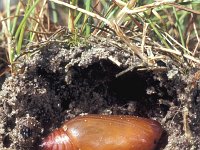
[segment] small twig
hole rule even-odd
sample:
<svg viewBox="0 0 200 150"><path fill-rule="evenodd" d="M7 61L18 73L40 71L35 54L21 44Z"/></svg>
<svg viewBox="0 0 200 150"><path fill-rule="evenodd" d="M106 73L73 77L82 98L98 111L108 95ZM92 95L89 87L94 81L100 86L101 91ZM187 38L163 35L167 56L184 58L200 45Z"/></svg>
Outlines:
<svg viewBox="0 0 200 150"><path fill-rule="evenodd" d="M170 35L166 32L165 31L165 35L168 37L174 42L178 45L183 49L185 50L183 51L186 51L191 54L191 52L186 48L182 45Z"/></svg>
<svg viewBox="0 0 200 150"><path fill-rule="evenodd" d="M197 43L195 47L193 52L193 56L194 56L196 52L198 47L200 46L200 40L197 29L196 25L193 21L193 26L195 34L197 39ZM193 18L193 16L195 15L191 14Z"/></svg>
<svg viewBox="0 0 200 150"><path fill-rule="evenodd" d="M182 115L183 113L183 129L185 133L185 135L188 140L188 141L192 142L192 133L189 126L188 120L189 114L188 109L189 108L185 107L183 109Z"/></svg>
<svg viewBox="0 0 200 150"><path fill-rule="evenodd" d="M200 60L192 56L187 54L183 54L179 51L177 51L170 49L162 47L154 47L155 49L160 50L165 52L174 54L180 56L182 56L190 60L192 60L192 61L197 63L200 64Z"/></svg>
<svg viewBox="0 0 200 150"><path fill-rule="evenodd" d="M146 39L146 35L147 31L148 23L145 23L143 29L142 41L141 48L142 53L144 53L144 47Z"/></svg>
<svg viewBox="0 0 200 150"><path fill-rule="evenodd" d="M12 37L9 31L8 30L7 26L6 21L2 21L2 24L3 30L5 34L7 41L8 45L7 50L9 59L8 59L11 64L12 62L12 47L10 43L12 43L11 40L12 42ZM2 15L0 13L0 19L3 20L4 19Z"/></svg>
<svg viewBox="0 0 200 150"><path fill-rule="evenodd" d="M127 37L126 36L119 26L114 22L116 21L111 22L113 23L112 26L115 30L116 34L129 46L134 53L135 54L141 58L145 63L149 63L148 62L147 56L143 53L141 51L136 45L132 43L130 39Z"/></svg>
<svg viewBox="0 0 200 150"><path fill-rule="evenodd" d="M117 78L127 73L127 72L138 71L153 71L154 73L157 72L166 72L167 70L167 68L165 67L151 66L146 67L146 66L141 65L139 66L133 66L129 67L126 69L115 75L116 79Z"/></svg>
<svg viewBox="0 0 200 150"><path fill-rule="evenodd" d="M200 11L197 11L183 6L176 3L171 2L167 2L163 1L164 2L157 2L150 4L135 8L132 10L131 10L127 8L126 10L127 14L133 14L146 11L146 10L150 9L163 5L167 5L174 6L176 8L190 12L196 14L200 15Z"/></svg>
<svg viewBox="0 0 200 150"><path fill-rule="evenodd" d="M112 56L109 56L108 59L119 67L121 67L122 63L117 60L117 59Z"/></svg>
<svg viewBox="0 0 200 150"><path fill-rule="evenodd" d="M44 0L43 4L42 5L42 9L41 7L39 15L37 21L37 22L33 30L34 31L35 31L36 31L39 25L38 21L39 23L40 21L40 20L42 17L45 6L47 0ZM33 38L31 40L35 39L34 38L36 33L34 32L33 31L33 34L31 38Z"/></svg>
<svg viewBox="0 0 200 150"><path fill-rule="evenodd" d="M131 72L140 68L144 68L146 66L131 66L126 69L115 75L116 79L117 78L127 73L127 72Z"/></svg>
<svg viewBox="0 0 200 150"><path fill-rule="evenodd" d="M90 16L98 19L104 22L109 25L110 25L110 21L109 21L103 17L101 17L101 16L86 10L73 5L69 4L65 2L63 2L59 0L49 0L51 1L61 5L63 5L67 7L81 12Z"/></svg>

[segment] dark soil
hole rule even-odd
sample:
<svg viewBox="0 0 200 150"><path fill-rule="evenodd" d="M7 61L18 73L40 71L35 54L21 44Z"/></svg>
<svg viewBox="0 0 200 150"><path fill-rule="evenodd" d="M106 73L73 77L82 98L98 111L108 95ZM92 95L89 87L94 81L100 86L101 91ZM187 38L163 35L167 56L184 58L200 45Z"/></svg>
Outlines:
<svg viewBox="0 0 200 150"><path fill-rule="evenodd" d="M52 130L61 125L64 120L69 119L81 114L93 114L134 115L149 118L159 121L165 130L160 141L158 149L169 150L195 150L200 149L199 142L200 144L200 105L199 88L197 80L199 80L197 69L192 69L176 66L171 59L167 63L163 62L158 62L158 66L162 67L166 67L166 70L157 71L146 68L141 68L142 61L132 54L113 44L107 38L102 40L90 39L89 43L76 47L71 46L67 43L51 42L41 48L29 59L24 62L23 57L21 59L23 63L19 64L24 71L14 74L7 78L2 87L0 94L0 149L39 149L42 138L49 134Z"/></svg>

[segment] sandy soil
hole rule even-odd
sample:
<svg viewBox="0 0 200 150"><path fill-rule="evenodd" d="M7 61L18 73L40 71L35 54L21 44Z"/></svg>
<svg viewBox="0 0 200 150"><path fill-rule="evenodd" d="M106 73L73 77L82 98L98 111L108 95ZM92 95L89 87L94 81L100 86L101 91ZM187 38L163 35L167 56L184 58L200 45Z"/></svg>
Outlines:
<svg viewBox="0 0 200 150"><path fill-rule="evenodd" d="M0 149L39 149L43 137L49 134L52 130L61 125L63 121L84 113L95 114L134 115L154 119L160 122L165 130L158 146L158 150L195 150L200 149L199 145L200 141L200 121L199 117L200 113L200 102L198 81L199 77L197 69L178 67L171 59L167 62L158 62L158 66L166 67L166 71L152 71L148 68L140 68L142 62L137 57L117 46L107 39L102 38L101 40L92 38L89 43L76 47L71 46L67 43L51 42L41 48L29 59L24 62L23 57L18 60L24 63L17 64L21 71L17 74L9 76L4 83L0 92Z"/></svg>

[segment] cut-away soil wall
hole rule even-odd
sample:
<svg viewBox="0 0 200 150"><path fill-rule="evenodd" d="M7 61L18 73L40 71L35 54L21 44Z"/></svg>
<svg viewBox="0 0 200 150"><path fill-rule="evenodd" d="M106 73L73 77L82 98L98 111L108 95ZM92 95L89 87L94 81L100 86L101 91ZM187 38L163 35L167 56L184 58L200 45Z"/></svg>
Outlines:
<svg viewBox="0 0 200 150"><path fill-rule="evenodd" d="M185 150L200 149L199 145L200 141L200 125L199 121L200 107L198 83L194 81L193 69L184 74L181 72L185 69L176 67L171 59L166 65L164 62L158 63L167 68L165 71L153 71L149 69L140 67L143 63L136 57L121 48L102 38L102 40L91 39L87 44L81 46L73 47L66 43L50 42L37 51L31 58L25 61L21 59L23 63L19 64L22 71L7 78L2 87L0 94L0 149L39 149L42 138L49 134L52 130L61 125L64 120L72 118L80 114L101 114L124 115L135 115L153 119L159 121L162 125L165 131L163 134L159 144L158 149L171 150ZM175 72L173 77L168 77Z"/></svg>

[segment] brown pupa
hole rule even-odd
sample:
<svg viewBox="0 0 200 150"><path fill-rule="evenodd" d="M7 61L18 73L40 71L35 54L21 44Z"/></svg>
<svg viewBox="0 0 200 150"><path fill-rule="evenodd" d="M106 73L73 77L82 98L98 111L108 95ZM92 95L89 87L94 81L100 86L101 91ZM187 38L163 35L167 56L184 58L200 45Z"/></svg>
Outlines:
<svg viewBox="0 0 200 150"><path fill-rule="evenodd" d="M154 150L157 144L157 143L161 136L163 130L160 124L156 121L139 117L114 115L87 115L85 116L79 116L75 118L65 122L60 128L54 130L48 137L43 140L42 146L44 150Z"/></svg>

